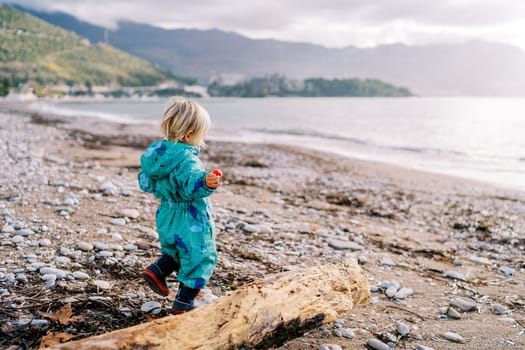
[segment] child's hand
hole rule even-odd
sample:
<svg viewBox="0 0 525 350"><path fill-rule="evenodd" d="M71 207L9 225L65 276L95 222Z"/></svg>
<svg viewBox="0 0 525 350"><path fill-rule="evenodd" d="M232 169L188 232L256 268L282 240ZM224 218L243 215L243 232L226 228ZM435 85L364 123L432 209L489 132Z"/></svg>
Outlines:
<svg viewBox="0 0 525 350"><path fill-rule="evenodd" d="M221 186L222 172L218 169L214 169L212 172L208 173L208 174L205 179L206 185L210 188L217 188Z"/></svg>

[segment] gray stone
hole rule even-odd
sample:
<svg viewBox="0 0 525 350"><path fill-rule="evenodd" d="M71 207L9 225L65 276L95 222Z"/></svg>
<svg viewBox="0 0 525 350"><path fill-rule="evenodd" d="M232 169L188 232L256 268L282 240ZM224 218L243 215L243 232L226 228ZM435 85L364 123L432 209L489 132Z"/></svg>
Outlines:
<svg viewBox="0 0 525 350"><path fill-rule="evenodd" d="M81 242L83 241L76 243L76 248L83 251L90 251L94 248L92 244L85 242Z"/></svg>
<svg viewBox="0 0 525 350"><path fill-rule="evenodd" d="M47 239L42 239L38 242L39 246L43 247L47 247L51 246L52 243L51 240Z"/></svg>
<svg viewBox="0 0 525 350"><path fill-rule="evenodd" d="M118 211L118 215L129 218L134 219L138 218L140 215L139 211L135 209L122 209Z"/></svg>
<svg viewBox="0 0 525 350"><path fill-rule="evenodd" d="M385 292L385 295L390 298L393 298L395 295L397 291L397 287L393 286L389 287Z"/></svg>
<svg viewBox="0 0 525 350"><path fill-rule="evenodd" d="M471 299L463 297L457 297L451 301L450 305L459 309L463 311L473 311L477 309L477 305L476 302Z"/></svg>
<svg viewBox="0 0 525 350"><path fill-rule="evenodd" d="M49 325L49 321L44 319L32 319L30 323L31 326L35 326L37 327L44 328L48 326Z"/></svg>
<svg viewBox="0 0 525 350"><path fill-rule="evenodd" d="M46 275L51 274L56 276L56 279L62 279L66 277L66 272L62 270L50 267L42 267L41 269L40 267L39 273L42 275Z"/></svg>
<svg viewBox="0 0 525 350"><path fill-rule="evenodd" d="M410 327L407 325L401 322L398 322L396 325L396 329L398 333L402 338L410 333Z"/></svg>
<svg viewBox="0 0 525 350"><path fill-rule="evenodd" d="M104 250L98 252L98 256L103 257L112 257L114 255L113 252Z"/></svg>
<svg viewBox="0 0 525 350"><path fill-rule="evenodd" d="M159 302L155 301L146 301L141 307L141 311L145 313L149 313L156 314L160 313L162 306Z"/></svg>
<svg viewBox="0 0 525 350"><path fill-rule="evenodd" d="M111 288L110 287L110 283L108 281L100 280L94 280L92 283L98 288L103 290Z"/></svg>
<svg viewBox="0 0 525 350"><path fill-rule="evenodd" d="M388 345L377 339L370 339L367 341L367 345L372 349L377 350L390 350L390 348Z"/></svg>
<svg viewBox="0 0 525 350"><path fill-rule="evenodd" d="M34 233L35 232L30 229L19 229L21 230L17 230L15 234L19 236L24 236L24 237L33 235Z"/></svg>
<svg viewBox="0 0 525 350"><path fill-rule="evenodd" d="M465 343L465 339L461 336L458 334L454 332L447 332L443 334L443 338L444 338L452 342L459 343Z"/></svg>
<svg viewBox="0 0 525 350"><path fill-rule="evenodd" d="M6 223L2 228L1 232L4 233L11 233L15 232L15 231L14 227Z"/></svg>
<svg viewBox="0 0 525 350"><path fill-rule="evenodd" d="M413 293L413 289L404 287L395 293L394 298L397 299L404 299L412 295Z"/></svg>
<svg viewBox="0 0 525 350"><path fill-rule="evenodd" d="M385 266L390 266L390 267L395 265L394 261L389 257L385 257L381 260L380 265Z"/></svg>
<svg viewBox="0 0 525 350"><path fill-rule="evenodd" d="M123 249L126 251L136 251L138 249L136 245L132 244L127 244L123 246Z"/></svg>
<svg viewBox="0 0 525 350"><path fill-rule="evenodd" d="M109 223L116 226L122 226L126 225L126 220L123 218L114 218L110 220Z"/></svg>
<svg viewBox="0 0 525 350"><path fill-rule="evenodd" d="M368 260L367 260L366 256L362 256L362 255L358 257L358 262L361 266L362 265L366 264Z"/></svg>
<svg viewBox="0 0 525 350"><path fill-rule="evenodd" d="M24 273L18 273L15 278L16 278L16 280L20 282L25 284L26 283L28 282L28 279L26 274Z"/></svg>
<svg viewBox="0 0 525 350"><path fill-rule="evenodd" d="M259 232L259 227L255 225L245 224L242 228L243 232L248 233L255 233Z"/></svg>
<svg viewBox="0 0 525 350"><path fill-rule="evenodd" d="M352 339L355 335L353 331L351 329L347 328L342 328L338 330L341 332L341 336L348 339Z"/></svg>
<svg viewBox="0 0 525 350"><path fill-rule="evenodd" d="M461 319L461 317L460 313L453 308L451 307L449 307L447 311L447 316L453 319Z"/></svg>
<svg viewBox="0 0 525 350"><path fill-rule="evenodd" d="M497 315L503 315L508 313L509 312L508 308L503 305L502 305L498 303L492 305L492 312Z"/></svg>
<svg viewBox="0 0 525 350"><path fill-rule="evenodd" d="M97 241L93 243L94 248L98 250L103 251L108 250L109 248L108 244L107 244L103 242Z"/></svg>
<svg viewBox="0 0 525 350"><path fill-rule="evenodd" d="M318 348L318 350L342 350L342 349L339 345L335 344L321 344Z"/></svg>
<svg viewBox="0 0 525 350"><path fill-rule="evenodd" d="M104 182L99 188L99 190L107 194L112 194L116 193L116 188L114 184L110 182Z"/></svg>
<svg viewBox="0 0 525 350"><path fill-rule="evenodd" d="M62 256L60 256L55 258L55 263L58 265L69 265L70 263L70 259L68 257Z"/></svg>
<svg viewBox="0 0 525 350"><path fill-rule="evenodd" d="M359 251L364 250L363 246L351 241L347 241L335 239L329 239L331 240L327 240L328 245L332 248L336 250L344 250Z"/></svg>
<svg viewBox="0 0 525 350"><path fill-rule="evenodd" d="M422 345L419 344L416 349L417 350L436 350L433 348Z"/></svg>
<svg viewBox="0 0 525 350"><path fill-rule="evenodd" d="M508 266L505 265L500 267L500 272L508 276L513 276L515 274L515 270L512 268Z"/></svg>
<svg viewBox="0 0 525 350"><path fill-rule="evenodd" d="M41 276L42 280L44 280L45 283L44 283L46 287L52 287L55 285L57 277L53 274L45 274Z"/></svg>
<svg viewBox="0 0 525 350"><path fill-rule="evenodd" d="M385 280L387 281L382 281L380 286L381 286L382 289L387 289L392 286L396 288L396 290L399 290L401 288L401 284L397 281L393 280L391 281L389 280Z"/></svg>
<svg viewBox="0 0 525 350"><path fill-rule="evenodd" d="M15 244L18 244L23 242L24 241L24 237L19 235L15 236L10 240Z"/></svg>
<svg viewBox="0 0 525 350"><path fill-rule="evenodd" d="M370 285L370 292L374 293L379 291L379 288L375 285Z"/></svg>
<svg viewBox="0 0 525 350"><path fill-rule="evenodd" d="M268 225L266 225L262 224L264 225L259 225L259 232L263 234L273 234L273 229Z"/></svg>
<svg viewBox="0 0 525 350"><path fill-rule="evenodd" d="M467 279L462 274L456 271L447 271L444 276L447 278L459 280L464 281Z"/></svg>
<svg viewBox="0 0 525 350"><path fill-rule="evenodd" d="M73 277L76 279L82 280L86 280L90 278L90 276L86 273L80 271L77 271L73 272Z"/></svg>

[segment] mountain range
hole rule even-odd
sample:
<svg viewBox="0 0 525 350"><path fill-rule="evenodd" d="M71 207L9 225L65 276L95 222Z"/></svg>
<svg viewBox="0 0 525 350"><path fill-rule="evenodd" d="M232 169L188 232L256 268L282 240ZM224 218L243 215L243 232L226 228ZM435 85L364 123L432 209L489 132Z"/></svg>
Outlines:
<svg viewBox="0 0 525 350"><path fill-rule="evenodd" d="M171 73L161 70L149 62L129 54L104 43L97 43L93 44L88 40L72 32L50 24L27 13L7 6L0 6L0 79L6 84L15 86L21 83L32 82L36 83L39 88L58 86L83 86L88 89L98 86L136 86L157 84L173 77Z"/></svg>
<svg viewBox="0 0 525 350"><path fill-rule="evenodd" d="M295 43L276 40L251 39L235 33L218 30L174 29L168 30L145 24L126 21L119 22L117 29L111 30L84 22L64 13L50 13L27 9L23 9L37 17L88 38L92 42L104 42L107 38L110 44L124 51L150 61L178 75L194 77L203 82L208 82L211 77L222 75L243 76L247 78L279 73L291 78L303 79L308 77L378 79L409 88L417 94L425 96L523 96L525 92L525 51L511 45L475 40L460 44L448 44L417 46L409 46L401 44L385 45L369 48L348 47L344 48L332 48L306 43Z"/></svg>

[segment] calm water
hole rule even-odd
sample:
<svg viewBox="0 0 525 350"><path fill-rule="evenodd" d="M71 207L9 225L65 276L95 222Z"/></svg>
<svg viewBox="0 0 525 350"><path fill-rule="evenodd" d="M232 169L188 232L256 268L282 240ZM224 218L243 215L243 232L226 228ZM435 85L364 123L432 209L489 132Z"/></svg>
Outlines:
<svg viewBox="0 0 525 350"><path fill-rule="evenodd" d="M336 153L357 158L380 161L418 169L476 179L518 189L525 190L525 99L515 98L299 98L227 99L217 98L198 100L210 113L213 123L208 139L215 139L250 142L275 142L292 144ZM92 115L115 120L158 122L168 100L142 101L128 101L39 103L35 108L42 108L66 115Z"/></svg>

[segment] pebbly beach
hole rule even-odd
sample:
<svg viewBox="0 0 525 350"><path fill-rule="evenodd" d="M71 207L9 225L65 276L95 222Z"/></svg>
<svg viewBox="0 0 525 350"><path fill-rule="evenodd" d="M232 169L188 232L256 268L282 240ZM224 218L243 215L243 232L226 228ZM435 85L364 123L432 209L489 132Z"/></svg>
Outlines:
<svg viewBox="0 0 525 350"><path fill-rule="evenodd" d="M342 314L334 324L324 325L282 345L280 349L489 349L525 348L525 192L454 177L413 170L375 162L354 159L288 145L240 143L209 140L201 156L207 168L220 167L224 174L224 185L211 198L216 225L219 263L208 288L199 296L199 303L211 303L230 291L261 276L348 259L358 260L371 285L371 302ZM163 298L150 291L141 279L142 269L157 255L159 245L155 228L156 199L138 189L139 156L151 141L161 136L153 125L118 123L91 118L67 117L28 111L18 104L0 104L1 165L0 190L0 349L33 349L116 330L165 316L174 296ZM167 280L175 289L177 279L173 276Z"/></svg>

